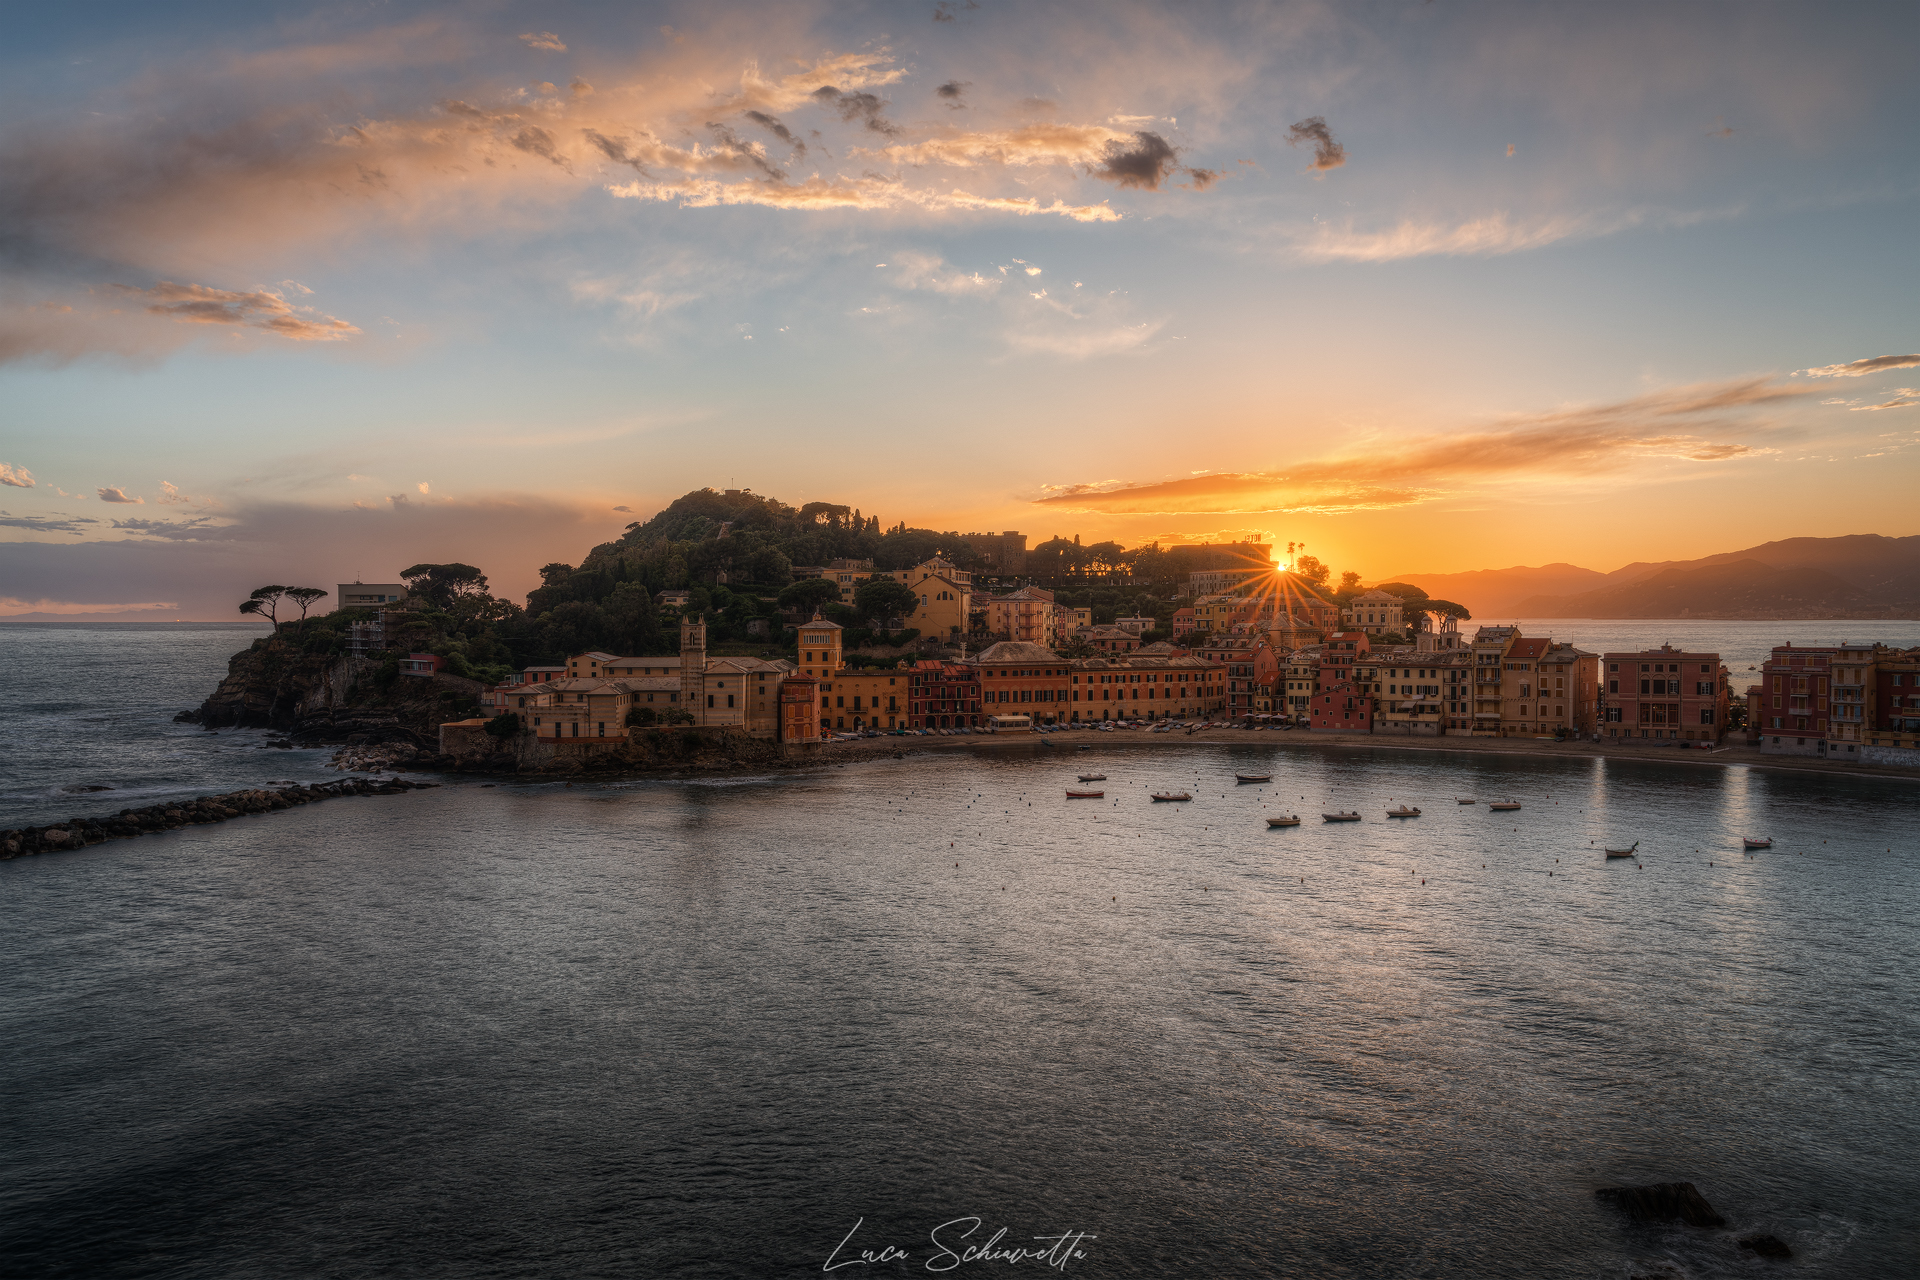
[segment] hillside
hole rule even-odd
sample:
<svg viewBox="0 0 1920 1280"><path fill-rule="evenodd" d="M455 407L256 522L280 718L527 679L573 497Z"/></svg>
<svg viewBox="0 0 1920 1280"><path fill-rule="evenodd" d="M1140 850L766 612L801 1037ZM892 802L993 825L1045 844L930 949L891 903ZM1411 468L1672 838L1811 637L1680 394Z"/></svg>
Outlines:
<svg viewBox="0 0 1920 1280"><path fill-rule="evenodd" d="M1646 618L1701 616L1762 620L1819 617L1920 617L1920 536L1847 535L1829 538L1797 537L1686 561L1635 562L1605 574L1565 564L1448 574L1399 574L1393 578L1467 605L1481 619L1525 617Z"/></svg>

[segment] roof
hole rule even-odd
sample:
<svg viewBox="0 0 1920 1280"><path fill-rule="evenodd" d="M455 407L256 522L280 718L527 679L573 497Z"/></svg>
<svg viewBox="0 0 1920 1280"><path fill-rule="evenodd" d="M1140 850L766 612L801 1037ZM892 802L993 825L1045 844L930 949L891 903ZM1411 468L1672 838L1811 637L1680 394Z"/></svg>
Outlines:
<svg viewBox="0 0 1920 1280"><path fill-rule="evenodd" d="M649 656L627 656L610 658L603 661L602 665L619 667L638 666L659 666L676 667L680 665L682 658L678 655L653 655Z"/></svg>
<svg viewBox="0 0 1920 1280"><path fill-rule="evenodd" d="M1528 658L1540 658L1552 647L1551 639L1539 639L1517 638L1506 656L1513 659Z"/></svg>
<svg viewBox="0 0 1920 1280"><path fill-rule="evenodd" d="M600 651L588 651L574 659L576 662L580 658L596 659L604 663L612 660L617 656Z"/></svg>
<svg viewBox="0 0 1920 1280"><path fill-rule="evenodd" d="M1401 604L1403 598L1377 589L1374 589L1353 598L1349 605L1367 602L1378 604Z"/></svg>
<svg viewBox="0 0 1920 1280"><path fill-rule="evenodd" d="M1021 587L1012 592L989 598L989 603L1004 602L1025 602L1034 601L1051 603L1053 599L1052 593L1034 587Z"/></svg>
<svg viewBox="0 0 1920 1280"><path fill-rule="evenodd" d="M823 618L817 611L812 618L801 625L808 628L818 629L829 628L833 630L843 630L839 625Z"/></svg>
<svg viewBox="0 0 1920 1280"><path fill-rule="evenodd" d="M972 660L978 664L1050 663L1060 661L1059 656L1051 650L1039 644L1021 641L1003 641L989 646Z"/></svg>

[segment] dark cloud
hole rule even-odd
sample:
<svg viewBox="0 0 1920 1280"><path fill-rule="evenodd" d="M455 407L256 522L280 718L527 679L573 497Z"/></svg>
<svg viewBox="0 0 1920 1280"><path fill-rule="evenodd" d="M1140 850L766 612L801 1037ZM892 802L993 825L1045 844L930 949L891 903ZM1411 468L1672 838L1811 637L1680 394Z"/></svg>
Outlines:
<svg viewBox="0 0 1920 1280"><path fill-rule="evenodd" d="M282 295L269 290L244 291L222 290L206 286L163 281L145 290L120 284L112 287L120 292L148 299L147 312L189 323L246 325L296 340L332 341L360 334L360 330L348 322L288 303Z"/></svg>
<svg viewBox="0 0 1920 1280"><path fill-rule="evenodd" d="M1186 170L1192 189L1197 191L1207 189L1223 176L1223 171L1198 168L1190 168Z"/></svg>
<svg viewBox="0 0 1920 1280"><path fill-rule="evenodd" d="M1317 173L1343 166L1346 161L1346 153L1343 145L1335 141L1323 116L1314 116L1294 124L1288 129L1287 142L1295 147L1303 142L1312 142L1314 146L1314 157L1309 169Z"/></svg>
<svg viewBox="0 0 1920 1280"><path fill-rule="evenodd" d="M510 141L514 147L527 153L539 156L564 169L569 168L564 158L558 152L553 136L544 129L532 125L522 128Z"/></svg>
<svg viewBox="0 0 1920 1280"><path fill-rule="evenodd" d="M1018 105L1022 111L1031 114L1049 114L1058 110L1058 103L1051 99L1037 96L1022 99Z"/></svg>
<svg viewBox="0 0 1920 1280"><path fill-rule="evenodd" d="M491 119L487 114L461 100L446 100L439 104L444 111L452 114L479 120Z"/></svg>
<svg viewBox="0 0 1920 1280"><path fill-rule="evenodd" d="M783 181L787 178L786 173L772 164L759 147L738 137L731 128L721 123L709 122L707 128L714 136L720 148L744 163L758 169L770 178Z"/></svg>
<svg viewBox="0 0 1920 1280"><path fill-rule="evenodd" d="M122 487L108 486L98 488L98 496L101 501L109 503L137 505L143 504L144 500L138 497L128 495Z"/></svg>
<svg viewBox="0 0 1920 1280"><path fill-rule="evenodd" d="M965 109L968 105L964 99L965 92L971 87L971 83L954 80L939 85L935 91L937 96L945 102L951 110Z"/></svg>
<svg viewBox="0 0 1920 1280"><path fill-rule="evenodd" d="M868 92L844 93L835 86L822 86L811 95L816 101L833 108L844 122L862 121L867 129L889 136L898 134L899 128L884 118L883 111L890 104Z"/></svg>
<svg viewBox="0 0 1920 1280"><path fill-rule="evenodd" d="M955 12L977 10L979 6L976 0L940 0L936 3L931 19L937 23L949 23L955 21Z"/></svg>
<svg viewBox="0 0 1920 1280"><path fill-rule="evenodd" d="M746 118L758 124L779 139L795 149L799 155L804 156L807 149L805 142L798 138L778 119L768 114L755 110L749 110L744 113Z"/></svg>
<svg viewBox="0 0 1920 1280"><path fill-rule="evenodd" d="M182 521L138 518L112 521L112 528L137 534L142 536L176 540L204 540L210 538L233 538L241 535L227 532L232 527L213 524L213 517L197 517Z"/></svg>
<svg viewBox="0 0 1920 1280"><path fill-rule="evenodd" d="M0 527L10 527L42 532L59 532L79 535L89 531L80 526L101 523L91 518L56 519L38 516L13 516L0 511Z"/></svg>
<svg viewBox="0 0 1920 1280"><path fill-rule="evenodd" d="M1142 131L1135 133L1132 145L1112 140L1106 144L1102 165L1091 170L1091 176L1114 183L1118 186L1151 189L1158 189L1162 181L1176 171L1177 150L1156 133Z"/></svg>

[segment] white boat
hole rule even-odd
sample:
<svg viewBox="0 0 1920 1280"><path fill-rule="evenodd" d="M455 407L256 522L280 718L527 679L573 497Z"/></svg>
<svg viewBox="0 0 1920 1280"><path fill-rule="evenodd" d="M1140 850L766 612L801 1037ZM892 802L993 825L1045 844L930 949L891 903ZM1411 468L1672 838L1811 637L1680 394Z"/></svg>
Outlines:
<svg viewBox="0 0 1920 1280"><path fill-rule="evenodd" d="M1635 856L1639 842L1635 841L1633 845L1626 849L1605 848L1604 853L1607 858L1621 858Z"/></svg>
<svg viewBox="0 0 1920 1280"><path fill-rule="evenodd" d="M1506 801L1504 802L1490 802L1489 807L1491 811L1512 811L1522 809L1521 803L1512 801Z"/></svg>
<svg viewBox="0 0 1920 1280"><path fill-rule="evenodd" d="M1770 848L1772 844L1771 838L1743 838L1743 845L1745 849L1761 849Z"/></svg>
<svg viewBox="0 0 1920 1280"><path fill-rule="evenodd" d="M1095 774L1093 775L1079 775L1077 780L1082 783L1101 781L1107 780L1107 775Z"/></svg>
<svg viewBox="0 0 1920 1280"><path fill-rule="evenodd" d="M1151 799L1156 802L1169 801L1191 801L1191 795L1185 792L1160 792L1151 794Z"/></svg>
<svg viewBox="0 0 1920 1280"><path fill-rule="evenodd" d="M1401 806L1387 811L1387 816L1395 818L1401 818L1416 817L1421 815L1421 810L1416 807Z"/></svg>
<svg viewBox="0 0 1920 1280"><path fill-rule="evenodd" d="M1270 828L1298 826L1301 821L1297 814L1280 817L1270 817L1265 820Z"/></svg>
<svg viewBox="0 0 1920 1280"><path fill-rule="evenodd" d="M1328 822L1354 822L1361 821L1361 816L1358 812L1346 811L1331 813L1323 813L1323 819Z"/></svg>

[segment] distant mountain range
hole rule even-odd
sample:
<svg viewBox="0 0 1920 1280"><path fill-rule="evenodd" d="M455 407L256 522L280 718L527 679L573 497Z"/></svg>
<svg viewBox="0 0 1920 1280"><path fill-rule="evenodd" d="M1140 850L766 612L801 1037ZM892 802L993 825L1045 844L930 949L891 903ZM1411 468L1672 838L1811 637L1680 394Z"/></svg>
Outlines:
<svg viewBox="0 0 1920 1280"><path fill-rule="evenodd" d="M1831 538L1793 538L1689 561L1637 562L1607 574L1567 564L1443 574L1399 574L1383 580L1410 583L1439 598L1457 601L1473 611L1477 622L1522 617L1637 619L1693 617L1760 620L1823 618L1920 618L1920 536L1851 535Z"/></svg>

